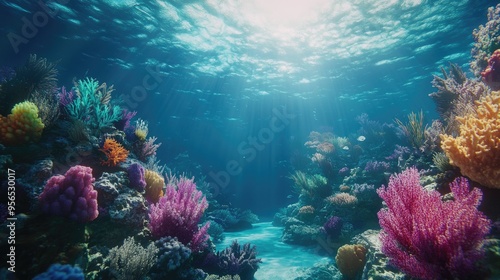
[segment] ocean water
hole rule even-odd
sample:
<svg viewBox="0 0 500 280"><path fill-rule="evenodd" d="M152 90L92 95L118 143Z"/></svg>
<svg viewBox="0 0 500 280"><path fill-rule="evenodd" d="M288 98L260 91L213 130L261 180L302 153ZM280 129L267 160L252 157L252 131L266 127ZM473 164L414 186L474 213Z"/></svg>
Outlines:
<svg viewBox="0 0 500 280"><path fill-rule="evenodd" d="M9 72L23 66L32 54L57 64L56 95L64 87L69 90L80 80L88 77L115 87L111 97L112 103L136 114L131 124L139 118L147 122L148 137L156 137L155 166L166 166L163 174L192 176L209 201L209 206L200 222L215 221L226 226L223 243L216 243L217 250L222 250L234 240L256 244L262 262L255 275L255 279L293 279L318 263L335 263L333 258L314 252L314 244L291 244L282 241L283 232L296 222L321 228L329 216L336 215L346 219L340 243L347 244L353 236L369 229L380 229L376 214L383 204L373 190L387 183L390 174L403 170L397 159L387 168L368 170L367 164L388 160L396 146L410 146L397 129L396 119L406 121L408 114L422 112L425 127L441 117L430 94L436 91L431 81L452 63L461 67L469 78L474 79L469 67L474 39L471 32L487 21L487 9L498 2L489 0L340 0L336 1L320 0L167 0L90 0L5 1L0 0L0 83L7 83ZM8 170L14 169L20 186L17 191L17 213L27 226L18 225L18 236L32 240L31 217L39 214L38 197L51 176L65 173L73 164L91 165L96 181L106 172L123 178L131 160L110 169L99 163L104 136L111 134L135 155L128 156L145 167L150 156L140 159L137 139L132 141L114 123L114 131L101 129L86 140L87 145L69 140L68 115L63 112L51 130L47 124L40 141L33 146L18 144L0 150L3 188L7 188ZM352 211L341 208L332 210L325 206L326 197L310 202L292 178L297 171L324 176L332 196L343 185L372 185L372 197L357 196L359 203ZM84 248L103 246L109 249L122 244L126 236L135 236L146 247L149 234L139 230L123 231L106 239L97 233L102 216L84 227L99 237L94 240L89 232ZM316 147L307 144L314 131L335 142L332 167L318 166L313 159ZM47 269L48 260L26 267L26 247L19 247L16 260L27 273L17 275L18 279L27 279ZM246 210L258 216L232 228L228 221L214 214L216 210L232 211L233 217ZM67 160L59 171L55 167L58 159L65 157L65 151L55 144L63 142L70 146L81 148L76 159ZM411 163L438 177L431 158ZM270 222L283 207L288 211L282 225L273 227ZM57 262L82 265L82 252L73 256L61 258ZM45 170L39 161L51 159L55 166L45 173L32 171L33 166ZM297 214L301 206L316 206L312 217ZM143 200L144 211L135 213L147 221L150 203ZM500 215L494 211L486 213L493 222ZM372 134L366 130L367 123L380 130ZM102 203L101 215L108 215L110 209ZM33 223L48 231L37 217ZM347 175L338 175L342 167L348 167ZM361 155L353 153L354 145L362 149ZM65 251L63 243L53 246ZM106 273L91 279L111 276ZM7 205L7 199L2 198L1 205ZM289 256L302 256L293 261ZM4 241L1 248L8 248Z"/></svg>

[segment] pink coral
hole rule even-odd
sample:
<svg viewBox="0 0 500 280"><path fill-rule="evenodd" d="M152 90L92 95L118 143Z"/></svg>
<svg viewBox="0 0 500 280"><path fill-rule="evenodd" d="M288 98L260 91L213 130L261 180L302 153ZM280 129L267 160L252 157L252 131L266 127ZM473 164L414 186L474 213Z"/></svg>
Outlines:
<svg viewBox="0 0 500 280"><path fill-rule="evenodd" d="M92 168L78 165L70 168L64 175L57 175L50 178L47 183L43 191L39 197L39 202L44 213L66 217L79 222L86 222L94 220L98 216L97 199L97 194L92 185L95 180L92 175Z"/></svg>
<svg viewBox="0 0 500 280"><path fill-rule="evenodd" d="M426 191L419 183L419 174L417 168L410 168L400 174L391 177L387 188L383 187L376 191L387 205L387 209L380 210L378 215L381 228L382 252L388 256L392 264L411 276L421 279L479 279L475 274L477 270L477 261L484 257L483 241L490 228L490 221L477 208L482 198L482 192L477 188L470 191L468 181L464 178L458 178L450 186L454 196L454 201L443 202L438 191Z"/></svg>
<svg viewBox="0 0 500 280"><path fill-rule="evenodd" d="M150 205L149 211L150 229L153 236L157 239L168 236L177 237L179 241L186 245L189 243L191 250L197 250L204 248L208 238L207 231L209 227L208 223L199 229L198 224L204 212L209 205L202 193L203 192L197 190L193 179L188 179L183 177L171 181L167 186L165 195L161 197L158 203Z"/></svg>
<svg viewBox="0 0 500 280"><path fill-rule="evenodd" d="M488 61L488 65L485 70L481 72L481 76L483 77L483 81L493 90L499 90L500 88L500 49L496 49L491 56Z"/></svg>

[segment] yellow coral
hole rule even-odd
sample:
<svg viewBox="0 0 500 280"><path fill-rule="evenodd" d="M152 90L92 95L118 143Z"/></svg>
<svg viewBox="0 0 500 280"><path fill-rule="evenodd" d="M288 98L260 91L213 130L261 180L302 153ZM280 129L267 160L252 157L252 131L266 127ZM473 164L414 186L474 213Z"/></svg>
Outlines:
<svg viewBox="0 0 500 280"><path fill-rule="evenodd" d="M38 115L38 108L33 102L25 101L15 105L7 117L0 116L0 143L7 145L11 145L24 144L24 143L38 141L41 136L44 126L44 125L41 119Z"/></svg>
<svg viewBox="0 0 500 280"><path fill-rule="evenodd" d="M354 279L358 274L362 272L366 261L366 256L367 250L364 246L359 244L353 245L344 245L339 248L335 259L337 266L342 274L349 279Z"/></svg>
<svg viewBox="0 0 500 280"><path fill-rule="evenodd" d="M450 160L450 163L460 168L462 174L479 183L487 187L494 188L500 188L500 91L495 91L476 102L476 113L456 118L459 123L460 135L455 138L449 135L444 134L440 135L442 141L441 146Z"/></svg>
<svg viewBox="0 0 500 280"><path fill-rule="evenodd" d="M145 196L147 200L153 203L157 203L162 196L164 195L163 188L165 184L164 179L161 175L156 172L150 170L146 170L145 173L145 179L146 183L145 192Z"/></svg>
<svg viewBox="0 0 500 280"><path fill-rule="evenodd" d="M145 141L146 138L148 134L148 123L141 119L138 119L136 122L135 134L137 138L141 141Z"/></svg>

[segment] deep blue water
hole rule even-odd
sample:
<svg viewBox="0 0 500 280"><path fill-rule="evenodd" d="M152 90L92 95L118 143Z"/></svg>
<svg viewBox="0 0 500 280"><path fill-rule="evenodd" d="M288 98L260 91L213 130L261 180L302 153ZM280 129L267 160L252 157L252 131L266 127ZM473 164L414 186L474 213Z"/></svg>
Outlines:
<svg viewBox="0 0 500 280"><path fill-rule="evenodd" d="M115 97L121 95L129 100L125 105L149 122L150 135L157 136L162 145L158 152L160 161L181 172L197 172L216 182L210 174L221 174L233 160L241 166L241 172L230 177L223 189L229 204L251 209L262 216L270 216L279 208L291 202L287 197L291 192L289 176L291 171L290 160L302 147L310 131L331 131L340 136L354 135L359 127L354 118L365 112L375 121L392 123L395 118L405 118L409 112L423 110L429 123L437 114L430 98L432 75L440 73L440 68L452 62L468 68L473 29L486 21L486 9L498 1L477 0L333 1L218 1L142 1L124 0L90 1L66 0L62 1L0 1L0 65L15 67L22 65L31 52L59 63L59 85L71 86L73 78L93 77L116 87ZM294 117L282 123L284 129L271 129L276 112ZM179 153L189 154L188 166L173 166ZM249 137L267 137L266 143L253 147ZM13 40L14 34L23 38L22 42ZM27 22L37 26L27 27Z"/></svg>

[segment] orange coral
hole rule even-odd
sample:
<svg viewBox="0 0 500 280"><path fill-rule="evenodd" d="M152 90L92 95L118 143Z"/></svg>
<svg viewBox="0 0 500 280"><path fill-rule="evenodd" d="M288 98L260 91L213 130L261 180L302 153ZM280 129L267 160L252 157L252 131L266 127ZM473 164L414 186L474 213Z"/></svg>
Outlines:
<svg viewBox="0 0 500 280"><path fill-rule="evenodd" d="M455 138L453 136L444 134L440 135L442 141L441 146L450 160L451 164L459 167L462 174L479 183L487 187L494 188L500 188L500 91L494 91L489 95L482 97L476 104L476 112L462 117L455 117L460 124L460 135Z"/></svg>
<svg viewBox="0 0 500 280"><path fill-rule="evenodd" d="M313 206L307 205L305 206L303 206L299 209L298 218L302 220L309 220L315 217L314 216L315 209Z"/></svg>
<svg viewBox="0 0 500 280"><path fill-rule="evenodd" d="M342 274L346 277L350 279L354 279L363 270L366 260L367 249L362 245L356 244L354 245L344 245L339 248L335 259L337 266Z"/></svg>
<svg viewBox="0 0 500 280"><path fill-rule="evenodd" d="M44 125L38 115L38 108L34 103L27 101L16 104L13 108L10 114L6 117L0 116L0 143L7 145L17 145L39 140L43 130Z"/></svg>
<svg viewBox="0 0 500 280"><path fill-rule="evenodd" d="M127 150L120 144L115 140L111 138L107 138L104 143L103 147L99 150L106 154L107 159L106 161L102 161L102 165L115 166L119 163L125 161L129 153L129 151Z"/></svg>
<svg viewBox="0 0 500 280"><path fill-rule="evenodd" d="M145 173L145 179L146 183L145 192L145 196L147 200L153 203L157 203L162 196L164 195L163 188L165 184L164 179L161 175L156 172L150 170L146 170Z"/></svg>

